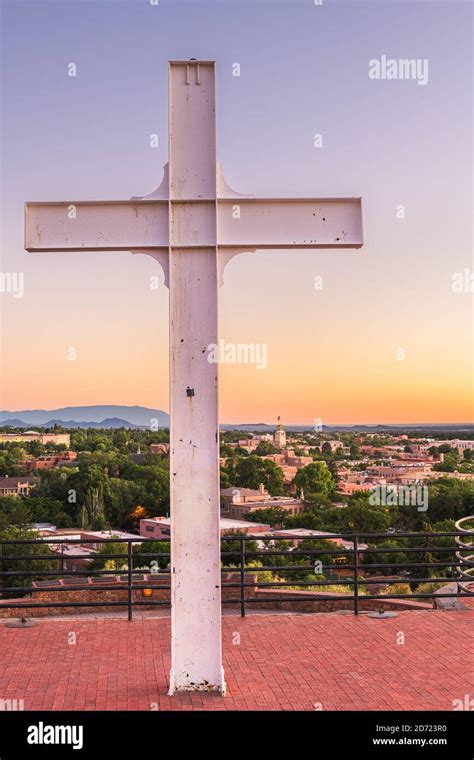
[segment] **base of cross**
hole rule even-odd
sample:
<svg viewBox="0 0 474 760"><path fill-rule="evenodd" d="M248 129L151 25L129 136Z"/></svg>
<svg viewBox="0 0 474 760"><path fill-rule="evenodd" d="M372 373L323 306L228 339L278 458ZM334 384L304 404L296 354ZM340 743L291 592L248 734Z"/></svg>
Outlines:
<svg viewBox="0 0 474 760"><path fill-rule="evenodd" d="M221 667L221 676L219 684L212 684L205 680L204 682L198 683L189 682L187 678L179 679L171 670L170 677L170 684L168 692L168 696L173 696L174 694L186 692L211 692L220 694L221 696L225 696L227 688L224 676L224 669Z"/></svg>

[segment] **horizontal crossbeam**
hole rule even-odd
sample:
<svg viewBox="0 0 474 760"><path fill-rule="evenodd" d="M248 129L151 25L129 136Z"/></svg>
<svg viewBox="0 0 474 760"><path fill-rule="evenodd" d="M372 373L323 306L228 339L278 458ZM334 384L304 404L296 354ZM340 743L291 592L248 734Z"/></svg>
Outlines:
<svg viewBox="0 0 474 760"><path fill-rule="evenodd" d="M26 230L25 248L30 252L83 251L167 250L171 248L188 249L207 247L263 249L316 248L358 248L363 244L361 200L357 198L311 199L242 198L216 199L119 201L92 201L25 204ZM217 208L217 239L213 220Z"/></svg>
<svg viewBox="0 0 474 760"><path fill-rule="evenodd" d="M137 248L143 249L168 248L168 201L83 201L77 202L25 203L25 249L30 252L81 251L126 251Z"/></svg>
<svg viewBox="0 0 474 760"><path fill-rule="evenodd" d="M218 216L218 243L220 247L238 247L247 246L258 249L293 248L359 248L363 245L361 198L307 199L303 198L289 199L263 199L243 198L228 200L221 199L217 202Z"/></svg>

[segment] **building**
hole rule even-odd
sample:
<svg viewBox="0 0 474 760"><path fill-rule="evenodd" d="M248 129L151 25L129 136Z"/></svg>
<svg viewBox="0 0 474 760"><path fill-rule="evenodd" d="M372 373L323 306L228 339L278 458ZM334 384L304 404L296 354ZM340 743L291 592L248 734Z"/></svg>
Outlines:
<svg viewBox="0 0 474 760"><path fill-rule="evenodd" d="M387 465L371 466L367 466L367 473L371 480L376 480L381 483L404 485L416 484L430 477L432 473L432 464L406 464L391 466Z"/></svg>
<svg viewBox="0 0 474 760"><path fill-rule="evenodd" d="M38 532L40 537L47 543L49 548L61 557L61 563L59 560L55 570L67 573L81 572L86 570L97 554L97 548L90 544L81 545L80 541L84 536L82 529L57 529L54 525L38 523L30 527ZM60 544L58 540L66 541ZM66 543L69 541L73 543Z"/></svg>
<svg viewBox="0 0 474 760"><path fill-rule="evenodd" d="M281 452L264 456L263 458L271 460L280 466L289 466L298 469L313 463L313 457L296 455L294 449L286 449Z"/></svg>
<svg viewBox="0 0 474 760"><path fill-rule="evenodd" d="M52 443L57 445L60 444L64 444L68 447L70 447L70 433L43 433L36 431L26 431L22 433L0 433L0 442L5 443L11 442L20 443L25 443L34 441L38 441L43 444Z"/></svg>
<svg viewBox="0 0 474 760"><path fill-rule="evenodd" d="M338 491L343 494L347 495L351 495L357 492L368 491L376 485L372 482L367 481L360 483L348 482L344 481L339 483L338 487Z"/></svg>
<svg viewBox="0 0 474 760"><path fill-rule="evenodd" d="M267 455L261 458L270 460L279 466L283 473L285 485L289 486L292 482L299 469L313 463L314 459L310 456L297 456L293 449L286 449L278 453Z"/></svg>
<svg viewBox="0 0 474 760"><path fill-rule="evenodd" d="M442 445L447 445L456 450L457 450L458 454L463 455L464 451L469 450L474 450L474 440L470 440L452 439L442 440L428 439L427 446L428 448L433 446L438 448ZM413 450L415 448L412 446Z"/></svg>
<svg viewBox="0 0 474 760"><path fill-rule="evenodd" d="M170 448L170 444L168 443L160 443L156 444L150 444L150 452L153 454L161 454L168 455L169 453Z"/></svg>
<svg viewBox="0 0 474 760"><path fill-rule="evenodd" d="M450 478L454 478L462 480L470 481L474 481L474 473L461 473L455 470L454 472L450 472L434 471L430 474L430 479Z"/></svg>
<svg viewBox="0 0 474 760"><path fill-rule="evenodd" d="M133 539L137 539L137 534L124 531L117 529L111 529L96 531L85 529L81 529L81 536L85 539ZM103 542L98 540L97 544L92 543L91 545L96 548L99 548L104 545ZM139 545L142 543L136 540L133 545Z"/></svg>
<svg viewBox="0 0 474 760"><path fill-rule="evenodd" d="M61 560L56 569L66 573L73 573L86 570L101 548L106 545L101 539L125 539L129 538L136 539L137 535L118 530L93 531L79 528L75 529L67 528L58 530L55 525L44 523L37 523L29 526L38 532L40 537L48 544L49 548L60 556ZM140 545L140 541L134 541L133 546ZM128 559L124 556L124 565Z"/></svg>
<svg viewBox="0 0 474 760"><path fill-rule="evenodd" d="M237 443L233 443L227 444L232 448L239 448L244 449L247 453L251 454L258 447L258 443L253 439L240 439Z"/></svg>
<svg viewBox="0 0 474 760"><path fill-rule="evenodd" d="M450 445L457 450L458 454L462 455L466 450L474 450L474 441L470 440L465 440L455 439L450 442Z"/></svg>
<svg viewBox="0 0 474 760"><path fill-rule="evenodd" d="M244 504L262 501L262 499L270 498L270 495L262 483L258 489L254 489L239 487L231 487L220 490L221 503L223 512L227 512L229 509L231 504Z"/></svg>
<svg viewBox="0 0 474 760"><path fill-rule="evenodd" d="M290 492L296 492L296 487L292 485L294 479L299 469L295 466L285 465L281 465L280 468L282 470L284 479L284 484L289 488Z"/></svg>
<svg viewBox="0 0 474 760"><path fill-rule="evenodd" d="M29 472L37 470L48 470L59 466L68 465L76 460L77 456L76 452L70 451L66 451L58 454L50 455L46 455L36 458L27 459L19 462L17 466L22 469L23 472Z"/></svg>
<svg viewBox="0 0 474 760"><path fill-rule="evenodd" d="M253 489L233 487L225 489L221 489L221 496L222 514L229 518L241 519L244 515L257 510L276 508L282 509L286 511L291 515L295 515L305 510L303 500L285 496L278 496L272 497L261 484L259 489Z"/></svg>
<svg viewBox="0 0 474 760"><path fill-rule="evenodd" d="M52 443L56 445L63 444L70 448L70 433L47 433L45 434L40 434L39 439L42 444Z"/></svg>
<svg viewBox="0 0 474 760"><path fill-rule="evenodd" d="M244 533L250 536L265 534L270 531L270 526L266 524L256 523L235 519L221 518L220 519L220 535L223 536L229 533ZM171 518L167 517L156 517L152 518L143 518L140 522L140 535L152 539L157 540L170 538L171 532Z"/></svg>
<svg viewBox="0 0 474 760"><path fill-rule="evenodd" d="M250 438L245 438L239 439L236 443L232 443L226 444L233 448L241 448L248 452L249 454L255 451L259 444L263 442L273 442L273 436L267 432L266 434L254 435Z"/></svg>
<svg viewBox="0 0 474 760"><path fill-rule="evenodd" d="M277 428L274 434L274 443L277 448L284 449L286 446L286 433L283 426L280 422L280 417L278 417L278 423Z"/></svg>
<svg viewBox="0 0 474 760"><path fill-rule="evenodd" d="M0 496L19 496L28 495L31 489L37 485L39 479L35 477L17 476L13 477L6 477L0 478Z"/></svg>

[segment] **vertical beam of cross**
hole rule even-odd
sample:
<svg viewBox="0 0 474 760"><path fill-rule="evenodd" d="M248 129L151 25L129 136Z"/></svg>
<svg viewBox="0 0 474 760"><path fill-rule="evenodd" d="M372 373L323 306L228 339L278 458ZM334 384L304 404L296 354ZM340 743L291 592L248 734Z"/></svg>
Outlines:
<svg viewBox="0 0 474 760"><path fill-rule="evenodd" d="M217 343L218 321L217 304L218 292L216 212L215 79L213 63L186 64L170 63L169 162L170 247L169 260L170 309L170 423L172 602L172 667L170 677L170 693L184 689L224 690L221 650L221 592L219 507L218 456L218 365L208 362L208 346Z"/></svg>

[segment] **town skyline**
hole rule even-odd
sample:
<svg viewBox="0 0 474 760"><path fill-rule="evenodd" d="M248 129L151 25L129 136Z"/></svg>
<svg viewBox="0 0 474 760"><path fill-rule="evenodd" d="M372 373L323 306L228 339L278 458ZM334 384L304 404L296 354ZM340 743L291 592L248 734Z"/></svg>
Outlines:
<svg viewBox="0 0 474 760"><path fill-rule="evenodd" d="M16 422L21 421L25 425L38 425L43 427L47 426L48 421L54 423L63 422L66 428L68 422L85 423L95 423L96 427L100 428L100 422L109 421L109 416L99 420L98 410L103 410L103 414L113 414L112 419L117 419L115 412L126 415L128 410L137 410L165 415L168 419L159 421L158 428L168 427L169 422L169 413L166 409L150 408L137 404L120 404L116 405L102 404L92 404L90 405L79 405L41 409L30 406L26 409L0 409L0 428L9 425L15 427ZM382 420L371 422L360 420L354 422L323 420L316 424L309 422L295 422L286 419L280 414L269 420L220 420L220 425L230 429L234 424L235 428L257 426L276 427L280 421L285 427L296 428L303 428L317 432L319 428L334 427L355 427L359 426L399 428L413 428L425 426L434 428L451 426L458 427L464 425L469 428L474 426L474 422L470 420L438 422L427 420L417 420L412 422L402 421L386 422ZM26 416L59 413L63 415L50 420L38 422L32 421L28 423ZM118 419L133 426L138 424L125 416ZM149 425L141 423L141 427L145 428ZM90 419L85 418L90 410ZM78 413L84 409L83 417ZM25 420L20 417L23 413Z"/></svg>

